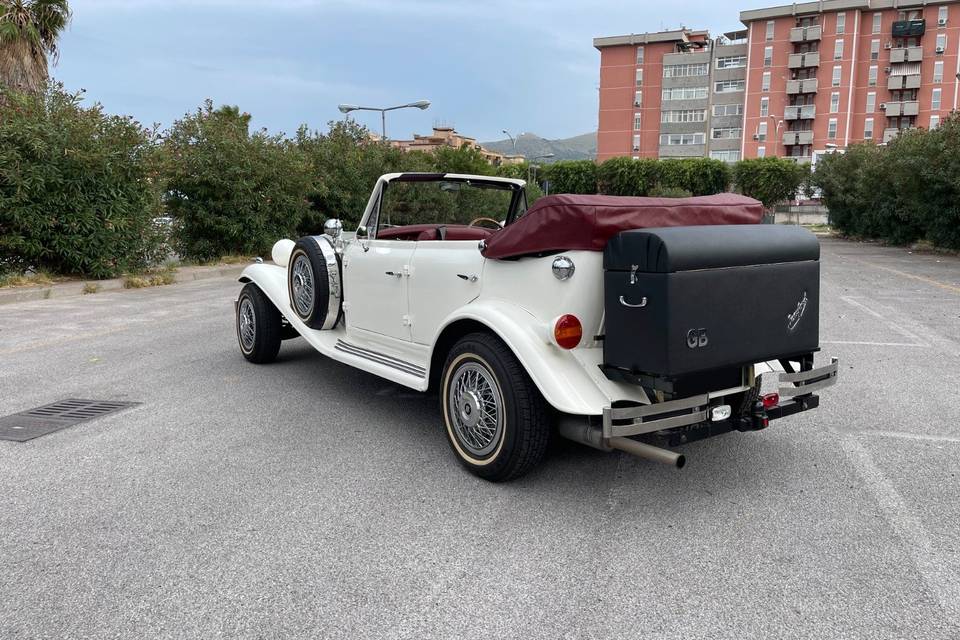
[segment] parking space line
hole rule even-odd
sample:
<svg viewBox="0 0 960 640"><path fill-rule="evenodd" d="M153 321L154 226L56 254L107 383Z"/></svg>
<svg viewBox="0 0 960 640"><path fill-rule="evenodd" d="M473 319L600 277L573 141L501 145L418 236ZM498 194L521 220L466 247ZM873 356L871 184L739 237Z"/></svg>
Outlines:
<svg viewBox="0 0 960 640"><path fill-rule="evenodd" d="M960 287L941 282L933 279L905 272L889 267L881 265L875 263L850 256L843 256L859 263L890 272L899 276L923 282L960 295Z"/></svg>
<svg viewBox="0 0 960 640"><path fill-rule="evenodd" d="M914 514L893 485L876 465L867 449L854 437L840 435L841 447L867 488L872 494L885 518L902 540L904 545L912 556L917 569L926 586L937 600L944 615L951 624L960 626L960 576L952 575L942 562L938 561L930 538L918 517Z"/></svg>
<svg viewBox="0 0 960 640"><path fill-rule="evenodd" d="M927 434L921 434L905 432L878 430L866 430L858 432L860 435L877 436L883 437L905 439L922 441L956 443L960 445L960 437L943 436Z"/></svg>
<svg viewBox="0 0 960 640"><path fill-rule="evenodd" d="M893 347L912 347L925 348L930 345L919 343L908 343L886 342L858 341L828 340L820 340L821 344L854 345L882 346Z"/></svg>
<svg viewBox="0 0 960 640"><path fill-rule="evenodd" d="M914 341L912 346L925 347L929 346L921 341L917 335L904 328L898 324L890 320L885 316L850 296L839 296L841 300L851 305L859 308L870 315L880 320L890 328L896 332Z"/></svg>

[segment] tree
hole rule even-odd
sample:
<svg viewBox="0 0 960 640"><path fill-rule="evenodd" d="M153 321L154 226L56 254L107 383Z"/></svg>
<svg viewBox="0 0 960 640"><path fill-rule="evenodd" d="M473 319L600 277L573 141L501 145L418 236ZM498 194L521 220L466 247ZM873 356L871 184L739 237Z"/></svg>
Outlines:
<svg viewBox="0 0 960 640"><path fill-rule="evenodd" d="M15 90L36 94L42 92L49 78L48 55L55 64L59 56L58 38L67 25L71 15L67 0L0 0L0 84Z"/></svg>
<svg viewBox="0 0 960 640"><path fill-rule="evenodd" d="M743 195L760 200L767 209L771 209L777 204L793 197L803 183L809 171L807 167L784 158L766 157L743 160L735 163L733 170L733 180L737 188Z"/></svg>

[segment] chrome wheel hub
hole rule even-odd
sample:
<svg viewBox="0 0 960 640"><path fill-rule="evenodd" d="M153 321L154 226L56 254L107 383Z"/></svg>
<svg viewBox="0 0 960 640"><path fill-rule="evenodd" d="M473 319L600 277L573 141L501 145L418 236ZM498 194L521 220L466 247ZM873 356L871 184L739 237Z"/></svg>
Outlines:
<svg viewBox="0 0 960 640"><path fill-rule="evenodd" d="M252 351L254 346L256 334L256 320L253 305L250 299L245 297L240 303L238 314L238 332L241 345L246 352Z"/></svg>
<svg viewBox="0 0 960 640"><path fill-rule="evenodd" d="M492 373L478 362L467 362L459 366L454 372L448 387L447 408L452 421L453 432L459 444L473 456L484 456L492 452L498 445L503 436L504 424L503 398L499 387Z"/></svg>
<svg viewBox="0 0 960 640"><path fill-rule="evenodd" d="M302 254L297 256L294 262L292 272L293 302L297 312L302 317L309 316L313 308L314 298L314 287L313 276L309 259L306 255Z"/></svg>

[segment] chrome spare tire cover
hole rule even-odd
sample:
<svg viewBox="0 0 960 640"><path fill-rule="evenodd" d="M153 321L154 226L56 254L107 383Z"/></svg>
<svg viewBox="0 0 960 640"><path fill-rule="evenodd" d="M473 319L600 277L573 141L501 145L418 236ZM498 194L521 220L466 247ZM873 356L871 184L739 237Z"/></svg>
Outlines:
<svg viewBox="0 0 960 640"><path fill-rule="evenodd" d="M342 275L340 258L330 240L327 236L308 236L298 240L291 253L287 268L288 289L290 305L295 314L310 328L324 330L333 328L340 318L342 298Z"/></svg>

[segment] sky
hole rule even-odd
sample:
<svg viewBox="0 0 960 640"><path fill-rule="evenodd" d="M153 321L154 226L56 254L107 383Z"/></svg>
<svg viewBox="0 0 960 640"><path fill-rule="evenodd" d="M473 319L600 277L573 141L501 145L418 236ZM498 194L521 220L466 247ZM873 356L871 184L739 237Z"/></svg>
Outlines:
<svg viewBox="0 0 960 640"><path fill-rule="evenodd" d="M252 115L254 126L291 134L302 124L325 130L328 121L344 117L336 110L339 103L384 107L428 98L433 104L427 111L409 109L388 113L387 135L405 139L439 124L455 126L460 133L482 140L503 139L502 130L532 132L547 138L561 138L596 130L599 53L591 44L594 37L685 27L708 28L715 34L739 28L738 13L745 5L715 0L659 2L642 0L72 0L73 19L61 42L61 57L51 74L70 90L86 89L86 100L101 102L108 112L133 116L142 123L168 125L209 98L217 104L233 104ZM357 113L358 121L379 132L379 113Z"/></svg>

